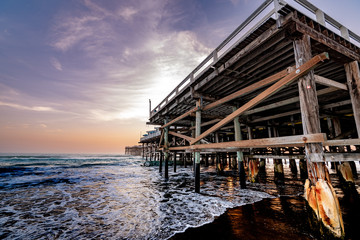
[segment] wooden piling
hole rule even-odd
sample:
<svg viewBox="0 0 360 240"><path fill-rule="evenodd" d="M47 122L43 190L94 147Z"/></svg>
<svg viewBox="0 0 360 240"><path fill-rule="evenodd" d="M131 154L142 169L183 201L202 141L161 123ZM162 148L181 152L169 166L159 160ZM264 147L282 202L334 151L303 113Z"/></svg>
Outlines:
<svg viewBox="0 0 360 240"><path fill-rule="evenodd" d="M300 159L299 161L300 177L302 179L307 179L308 177L307 163L306 163L305 159Z"/></svg>
<svg viewBox="0 0 360 240"><path fill-rule="evenodd" d="M169 137L168 131L168 127L167 127L165 128L164 129L164 148L165 152L164 150L165 166L165 179L167 180L169 178L168 175L168 169L169 157L169 153L168 149L169 145L168 137ZM166 124L168 120L166 118L164 123Z"/></svg>
<svg viewBox="0 0 360 240"><path fill-rule="evenodd" d="M318 218L335 236L340 237L344 235L344 228L338 200L329 181L329 175L324 160L323 148L321 143L305 143L305 150L308 169L309 180L307 185L305 185L306 190L316 188L316 205L311 205L314 211L319 213ZM313 70L312 70L298 79L298 84L303 131L304 134L321 133L320 126L319 109ZM296 65L298 67L302 65L312 57L310 39L309 35L304 35L294 41L294 49ZM328 198L326 203L322 197L322 193ZM309 195L305 194L307 200L309 201ZM330 211L331 215L326 214ZM328 221L330 217L332 221Z"/></svg>
<svg viewBox="0 0 360 240"><path fill-rule="evenodd" d="M290 171L291 169L292 174L296 175L297 173L297 168L295 159L289 159L290 167Z"/></svg>
<svg viewBox="0 0 360 240"><path fill-rule="evenodd" d="M284 173L282 159L274 159L274 173L275 183L284 183Z"/></svg>
<svg viewBox="0 0 360 240"><path fill-rule="evenodd" d="M174 152L173 155L173 169L175 173L176 171L176 167L177 163L176 165L177 157L177 152Z"/></svg>
<svg viewBox="0 0 360 240"><path fill-rule="evenodd" d="M195 191L196 193L200 193L200 152L196 151L198 152L195 152ZM196 112L195 131L195 137L197 137L201 135L201 109L200 111L201 104L201 100L199 99L196 106L198 107L198 110Z"/></svg>
<svg viewBox="0 0 360 240"><path fill-rule="evenodd" d="M243 152L241 151L237 151L238 168L239 180L241 189L245 189L246 187L246 178L244 166L244 159ZM241 128L239 120L239 117L235 117L234 120L234 127L235 137L235 141L241 141L242 139ZM233 107L233 112L236 111L237 107Z"/></svg>
<svg viewBox="0 0 360 240"><path fill-rule="evenodd" d="M160 154L159 165L159 172L161 173L162 172L162 168L163 158L164 156L162 152L158 153Z"/></svg>

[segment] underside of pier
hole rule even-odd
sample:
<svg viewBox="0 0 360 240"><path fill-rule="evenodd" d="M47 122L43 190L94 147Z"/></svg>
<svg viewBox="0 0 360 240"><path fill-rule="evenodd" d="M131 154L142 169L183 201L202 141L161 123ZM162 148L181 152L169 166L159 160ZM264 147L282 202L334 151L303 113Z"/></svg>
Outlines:
<svg viewBox="0 0 360 240"><path fill-rule="evenodd" d="M338 205L336 195L332 189L325 162L336 162L359 161L360 131L360 81L359 64L360 58L359 37L323 12L305 0L296 1L315 16L308 16L282 0L266 1L167 96L158 106L151 110L148 124L161 125L155 144L157 151L163 151L166 161L170 152L192 154L195 162L195 191L200 192L199 178L201 154L224 152L235 154L240 175L241 186L245 188L243 164L244 159L259 159L269 157L280 159L285 158L294 158L305 159L308 171L308 179L305 197L320 219L324 221L328 206L321 206L319 191L332 196L334 208ZM328 228L338 237L344 233L340 212ZM258 168L257 162L248 161L250 172ZM143 143L152 141L144 139Z"/></svg>

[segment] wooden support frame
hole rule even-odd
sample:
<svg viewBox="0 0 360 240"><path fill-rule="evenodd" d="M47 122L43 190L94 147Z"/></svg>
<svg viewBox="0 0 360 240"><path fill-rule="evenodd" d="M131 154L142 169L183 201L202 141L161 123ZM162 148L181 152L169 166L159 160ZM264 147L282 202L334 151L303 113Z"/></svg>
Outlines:
<svg viewBox="0 0 360 240"><path fill-rule="evenodd" d="M277 92L294 81L298 79L307 73L314 68L321 62L329 58L328 53L323 53L314 57L299 67L294 71L288 74L283 78L275 83L267 89L245 104L234 112L232 113L199 136L194 139L196 140L191 141L191 145L196 143L211 133L217 130L231 121L236 117L240 115L244 112L255 106L264 100Z"/></svg>
<svg viewBox="0 0 360 240"><path fill-rule="evenodd" d="M293 69L293 67L290 67L280 72L262 80L255 83L228 96L209 104L202 108L203 111L209 110L215 107L230 101L243 95L256 90L267 85L272 83L282 78L290 73ZM171 125L191 115L197 111L199 107L196 107L192 109L172 120L160 127L162 129Z"/></svg>

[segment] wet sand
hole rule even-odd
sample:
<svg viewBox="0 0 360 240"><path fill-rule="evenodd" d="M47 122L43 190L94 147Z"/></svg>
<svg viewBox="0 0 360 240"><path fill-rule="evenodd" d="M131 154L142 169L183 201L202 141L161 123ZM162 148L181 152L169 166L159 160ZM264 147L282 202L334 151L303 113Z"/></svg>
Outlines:
<svg viewBox="0 0 360 240"><path fill-rule="evenodd" d="M282 197L270 199L265 199L257 203L246 205L232 209L228 209L225 213L217 218L211 223L202 226L197 228L189 228L184 233L180 233L171 238L175 240L196 239L244 239L251 240L270 239L274 240L297 239L324 239L318 232L312 232L309 225L308 220L309 219L306 208L306 204L302 196L296 197ZM355 217L360 215L359 206L351 209L346 207L343 212L344 214L345 230L347 233L346 239L360 239L360 219Z"/></svg>
<svg viewBox="0 0 360 240"><path fill-rule="evenodd" d="M176 240L185 239L258 239L315 239L308 231L308 226L306 221L307 217L305 213L305 203L302 197L279 197L281 198L265 199L256 203L227 210L224 214L215 219L214 222L204 225L198 228L189 228L184 233L180 233L171 238Z"/></svg>

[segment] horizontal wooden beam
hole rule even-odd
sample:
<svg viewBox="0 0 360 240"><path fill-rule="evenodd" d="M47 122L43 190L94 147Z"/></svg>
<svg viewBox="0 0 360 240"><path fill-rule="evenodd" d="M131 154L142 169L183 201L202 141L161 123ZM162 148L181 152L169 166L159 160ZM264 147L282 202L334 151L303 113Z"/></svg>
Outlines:
<svg viewBox="0 0 360 240"><path fill-rule="evenodd" d="M168 132L168 133L174 136L187 140L189 142L195 139L193 138L188 136L178 133L171 131Z"/></svg>
<svg viewBox="0 0 360 240"><path fill-rule="evenodd" d="M347 105L350 105L351 104L351 100L349 99L350 100L346 100L334 103L328 104L321 106L319 107L322 109L326 109L336 107Z"/></svg>
<svg viewBox="0 0 360 240"><path fill-rule="evenodd" d="M337 162L342 161L340 162L351 161L358 161L360 158L360 153L324 153L325 160L325 162ZM258 155L254 154L256 155L246 155L247 157L252 158L263 158L282 159L304 159L305 157L305 155ZM320 161L320 162L324 162L324 161Z"/></svg>
<svg viewBox="0 0 360 240"><path fill-rule="evenodd" d="M279 118L287 116L289 116L301 113L300 108L299 110L295 110L281 113L277 114L274 114L270 116L262 117L255 119L252 121L249 122L254 123L265 121L266 121Z"/></svg>
<svg viewBox="0 0 360 240"><path fill-rule="evenodd" d="M343 162L350 161L359 161L360 157L360 153L324 153L325 161L328 162L339 162L339 161Z"/></svg>
<svg viewBox="0 0 360 240"><path fill-rule="evenodd" d="M317 75L315 75L315 82L326 86L333 87L344 90L348 90L347 86L346 84L340 83L330 79Z"/></svg>
<svg viewBox="0 0 360 240"><path fill-rule="evenodd" d="M238 109L216 124L200 135L195 140L191 141L191 145L196 143L211 133L217 130L231 121L236 117L240 115L251 108L255 106L264 100L299 78L317 66L321 62L329 58L328 53L323 53L318 55L317 55L299 67L294 71L293 71L288 74L283 78L275 83L258 95Z"/></svg>
<svg viewBox="0 0 360 240"><path fill-rule="evenodd" d="M265 158L282 159L304 159L305 155L261 155L256 154L252 155L244 155L250 158Z"/></svg>
<svg viewBox="0 0 360 240"><path fill-rule="evenodd" d="M323 145L326 146L337 146L354 145L360 145L360 139L341 139L339 140L329 140L325 141Z"/></svg>
<svg viewBox="0 0 360 240"><path fill-rule="evenodd" d="M305 143L322 143L326 141L326 135L322 133L317 133L319 134L299 135L282 137L272 138L267 138L246 140L226 142L216 143L202 144L187 146L173 147L169 148L170 151L185 150L191 149L191 150L216 149L226 149L231 150L235 148L260 148L273 147L277 147L304 146Z"/></svg>

